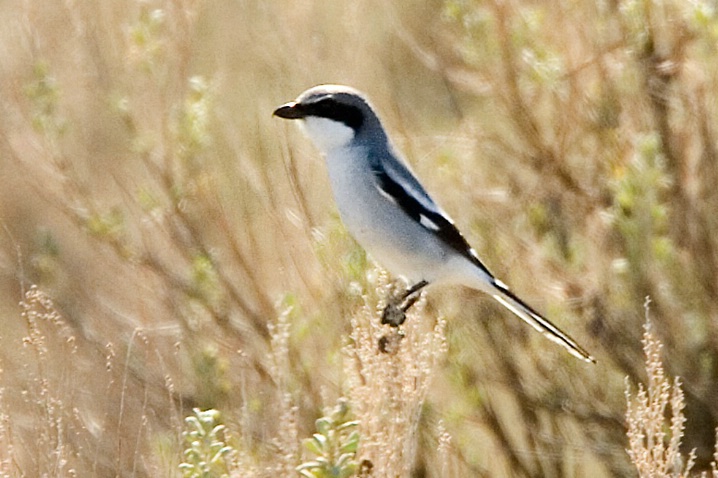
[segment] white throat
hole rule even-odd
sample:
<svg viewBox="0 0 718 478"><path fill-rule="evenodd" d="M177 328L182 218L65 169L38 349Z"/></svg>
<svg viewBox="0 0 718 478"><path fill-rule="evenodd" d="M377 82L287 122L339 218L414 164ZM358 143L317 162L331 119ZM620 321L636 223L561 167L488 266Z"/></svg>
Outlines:
<svg viewBox="0 0 718 478"><path fill-rule="evenodd" d="M354 138L354 130L350 127L341 122L336 121L326 118L309 116L299 122L304 132L316 146L319 149L326 154L338 148L345 148Z"/></svg>

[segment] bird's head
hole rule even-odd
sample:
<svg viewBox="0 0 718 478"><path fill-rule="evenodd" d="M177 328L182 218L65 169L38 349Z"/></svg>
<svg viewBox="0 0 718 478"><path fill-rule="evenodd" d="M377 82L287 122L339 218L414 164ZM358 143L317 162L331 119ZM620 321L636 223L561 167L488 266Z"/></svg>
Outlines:
<svg viewBox="0 0 718 478"><path fill-rule="evenodd" d="M304 131L320 150L326 153L334 149L349 146L352 141L361 136L365 137L378 136L384 137L384 133L378 118L363 94L350 87L338 85L320 85L305 91L294 101L285 104L276 109L273 114L284 119L295 119L300 120Z"/></svg>

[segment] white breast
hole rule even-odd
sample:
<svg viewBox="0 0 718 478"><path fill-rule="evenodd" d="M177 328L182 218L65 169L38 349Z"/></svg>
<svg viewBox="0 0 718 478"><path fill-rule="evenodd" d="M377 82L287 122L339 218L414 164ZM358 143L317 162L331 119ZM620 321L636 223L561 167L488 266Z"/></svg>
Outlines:
<svg viewBox="0 0 718 478"><path fill-rule="evenodd" d="M376 178L370 166L365 146L353 144L354 131L342 123L321 118L309 117L302 122L304 131L325 157L330 181L338 209L343 222L350 233L376 261L395 275L405 277L413 281L424 279L431 281L442 275L442 268L445 263L446 249L434 235L427 233L425 227L431 228L432 224L423 225L415 221L378 189Z"/></svg>

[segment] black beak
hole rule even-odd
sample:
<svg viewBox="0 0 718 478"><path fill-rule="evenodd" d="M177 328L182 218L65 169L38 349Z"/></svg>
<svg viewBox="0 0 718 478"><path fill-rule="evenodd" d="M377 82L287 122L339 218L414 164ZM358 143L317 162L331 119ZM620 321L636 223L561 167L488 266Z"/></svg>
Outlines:
<svg viewBox="0 0 718 478"><path fill-rule="evenodd" d="M272 114L281 118L288 119L301 119L306 116L300 103L293 102L289 102L277 108Z"/></svg>

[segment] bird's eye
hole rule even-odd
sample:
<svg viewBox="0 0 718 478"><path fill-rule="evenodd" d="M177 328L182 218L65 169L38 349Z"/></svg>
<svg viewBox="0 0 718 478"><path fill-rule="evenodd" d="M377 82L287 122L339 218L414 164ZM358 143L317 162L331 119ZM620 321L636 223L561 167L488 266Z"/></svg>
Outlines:
<svg viewBox="0 0 718 478"><path fill-rule="evenodd" d="M325 97L311 104L311 113L316 116L327 118L336 121L341 122L356 130L360 128L364 120L363 113L358 107L340 102L332 97Z"/></svg>
<svg viewBox="0 0 718 478"><path fill-rule="evenodd" d="M334 109L333 105L337 104L333 99L329 98L325 98L320 100L314 104L314 108L319 115L323 116L330 115L332 110Z"/></svg>

